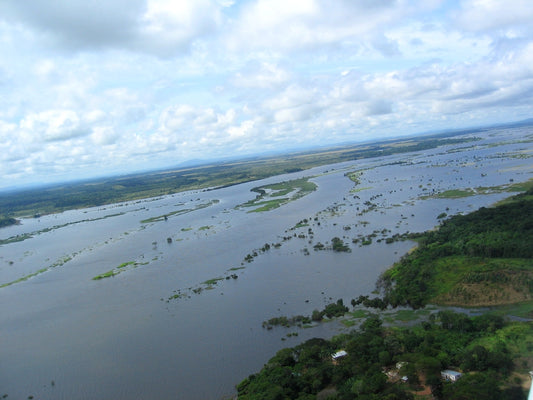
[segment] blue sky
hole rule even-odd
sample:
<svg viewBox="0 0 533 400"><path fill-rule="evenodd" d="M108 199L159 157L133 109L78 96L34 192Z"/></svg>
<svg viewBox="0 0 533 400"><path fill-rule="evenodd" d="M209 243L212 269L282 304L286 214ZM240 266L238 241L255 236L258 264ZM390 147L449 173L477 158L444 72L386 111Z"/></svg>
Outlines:
<svg viewBox="0 0 533 400"><path fill-rule="evenodd" d="M520 120L533 117L533 8L529 0L475 0L453 1L425 0L112 0L92 2L77 0L2 0L0 8L0 188L175 166L186 161L239 157L265 152L395 137L423 132Z"/></svg>

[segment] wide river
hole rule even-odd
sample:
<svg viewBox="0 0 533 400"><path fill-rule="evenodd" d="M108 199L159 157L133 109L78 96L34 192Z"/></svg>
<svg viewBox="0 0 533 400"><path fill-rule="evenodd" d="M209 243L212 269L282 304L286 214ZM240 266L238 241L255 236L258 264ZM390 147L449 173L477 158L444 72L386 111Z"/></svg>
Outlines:
<svg viewBox="0 0 533 400"><path fill-rule="evenodd" d="M384 239L398 233L425 231L439 225L438 215L469 212L514 194L508 192L479 190L529 180L533 173L533 127L506 129L493 129L469 135L477 140L419 152L342 163L215 190L188 192L162 197L22 220L20 225L0 229L0 240L22 235L21 240L0 245L0 396L7 394L9 399L181 399L221 399L233 397L237 383L260 368L280 348L295 345L312 337L329 337L347 328L335 321L308 328L262 328L263 321L276 316L308 315L341 297L347 305L352 298L373 292L377 277L411 248L414 243L398 241L387 245ZM307 176L319 186L316 191L271 211L253 212L238 206L256 197L251 188ZM330 245L332 237L341 237L352 252L314 251L315 244ZM453 199L428 196L452 189L473 189L482 194ZM359 170L359 182L356 186L345 174ZM94 281L94 277L114 270L114 276ZM371 245L360 245L373 234ZM253 256L251 263L244 260L247 255ZM267 242L271 248L261 251Z"/></svg>

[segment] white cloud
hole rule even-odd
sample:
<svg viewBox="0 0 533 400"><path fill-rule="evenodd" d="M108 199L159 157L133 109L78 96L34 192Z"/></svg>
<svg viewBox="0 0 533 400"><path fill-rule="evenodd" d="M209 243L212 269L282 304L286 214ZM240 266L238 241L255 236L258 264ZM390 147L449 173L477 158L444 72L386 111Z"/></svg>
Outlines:
<svg viewBox="0 0 533 400"><path fill-rule="evenodd" d="M71 110L50 110L34 114L30 114L21 121L20 128L27 131L31 132L46 141L55 141L75 138L88 135L90 131L80 123L80 119L77 113Z"/></svg>
<svg viewBox="0 0 533 400"><path fill-rule="evenodd" d="M15 0L5 0L0 6L0 10L6 21L20 21L30 28L40 32L44 40L70 50L126 49L154 54L164 57L172 56L189 49L193 41L214 30L220 22L221 15L219 11L222 5L210 0L117 0L94 3L80 0L60 1L36 0L29 2L22 2Z"/></svg>
<svg viewBox="0 0 533 400"><path fill-rule="evenodd" d="M462 28L468 31L498 31L511 34L516 34L524 28L530 30L533 17L533 8L530 0L510 0L506 1L492 0L463 0L461 7L456 13L456 17L458 22Z"/></svg>
<svg viewBox="0 0 533 400"><path fill-rule="evenodd" d="M110 0L94 6L92 2L47 0L22 1L6 0L0 2L0 114L0 169L3 186L116 171L171 166L190 159L246 155L264 151L400 135L426 130L530 118L533 101L533 41L530 23L533 11L526 0L506 2L465 0L461 2L388 0L379 1L273 0Z"/></svg>

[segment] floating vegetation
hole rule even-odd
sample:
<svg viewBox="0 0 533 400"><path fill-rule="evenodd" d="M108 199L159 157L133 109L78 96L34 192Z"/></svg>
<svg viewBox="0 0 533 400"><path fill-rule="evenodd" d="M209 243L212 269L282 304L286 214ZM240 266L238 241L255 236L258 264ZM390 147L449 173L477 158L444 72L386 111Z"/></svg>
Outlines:
<svg viewBox="0 0 533 400"><path fill-rule="evenodd" d="M141 264L137 262L133 261L129 261L121 264L115 268L102 274L100 274L92 278L92 280L99 280L111 277L113 277L119 274L124 271L126 267L131 266L136 267Z"/></svg>
<svg viewBox="0 0 533 400"><path fill-rule="evenodd" d="M20 242L25 240L30 239L37 235L55 230L69 226L87 222L92 222L109 218L118 216L126 214L123 212L121 213L111 214L101 217L91 219L87 219L66 223L61 225L57 225L29 233L26 233L10 237L6 239L0 240L0 246L3 245L12 243L16 242Z"/></svg>
<svg viewBox="0 0 533 400"><path fill-rule="evenodd" d="M37 271L24 276L18 279L4 284L0 284L0 288L6 287L11 285L25 281L31 278L46 272L53 268L58 267L63 265L69 261L79 253L75 253L70 256L66 256L60 259L54 263L47 267L42 268Z"/></svg>
<svg viewBox="0 0 533 400"><path fill-rule="evenodd" d="M185 298L190 298L192 294L200 294L206 290L213 290L218 283L222 281L229 280L233 279L234 280L238 279L238 275L234 273L226 275L225 277L220 277L209 279L194 287L189 287L186 292L180 289L174 290L174 294L168 297L166 301L168 304L171 300L175 300ZM245 268L243 267L237 267L227 270L229 271L233 271ZM162 297L160 301L165 301Z"/></svg>

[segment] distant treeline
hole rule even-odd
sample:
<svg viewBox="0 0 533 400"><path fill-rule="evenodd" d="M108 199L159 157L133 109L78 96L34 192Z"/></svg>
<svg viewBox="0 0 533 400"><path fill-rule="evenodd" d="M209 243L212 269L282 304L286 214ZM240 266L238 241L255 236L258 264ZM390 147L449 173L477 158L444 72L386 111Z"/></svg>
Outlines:
<svg viewBox="0 0 533 400"><path fill-rule="evenodd" d="M454 134L430 136L339 148L303 153L296 153L275 157L253 159L175 170L145 173L126 176L60 185L10 192L0 193L0 213L7 216L27 216L54 213L72 209L89 207L160 196L187 190L203 189L213 187L223 187L283 174L301 171L310 168L339 162L429 149L443 145L460 143L475 140L471 138L444 138L459 134Z"/></svg>

